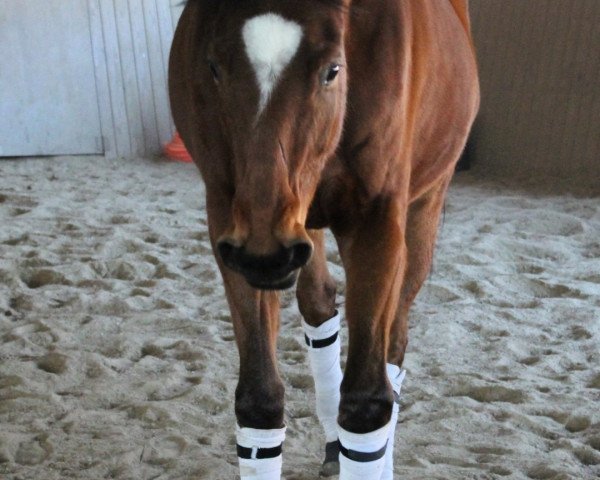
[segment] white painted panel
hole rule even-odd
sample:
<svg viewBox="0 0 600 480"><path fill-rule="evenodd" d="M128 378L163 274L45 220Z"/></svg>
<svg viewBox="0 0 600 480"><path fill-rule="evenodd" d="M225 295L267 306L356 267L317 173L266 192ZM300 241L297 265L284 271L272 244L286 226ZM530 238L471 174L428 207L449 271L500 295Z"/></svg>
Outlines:
<svg viewBox="0 0 600 480"><path fill-rule="evenodd" d="M0 145L8 155L34 155L102 153L110 157L146 156L160 154L163 145L171 139L173 131L167 87L168 58L175 26L183 7L181 0L0 0L0 53L4 61L0 64Z"/></svg>
<svg viewBox="0 0 600 480"><path fill-rule="evenodd" d="M129 14L129 0L114 0L116 21L123 87L125 98L125 103L132 155L143 155L145 152L140 99L136 64L133 46L133 34L132 19Z"/></svg>
<svg viewBox="0 0 600 480"><path fill-rule="evenodd" d="M98 106L91 41L91 34L86 1L44 0L0 0L0 156L76 154L97 154L103 152L100 117Z"/></svg>
<svg viewBox="0 0 600 480"><path fill-rule="evenodd" d="M172 26L169 8L169 0L144 0L145 7L145 24L148 43L150 66L152 74L154 99L155 103L157 123L159 132L160 146L164 145L171 139L173 130L167 86L167 73L168 57L174 32Z"/></svg>
<svg viewBox="0 0 600 480"><path fill-rule="evenodd" d="M173 34L171 0L88 0L99 4L101 31L95 35L103 37L103 51L113 129L104 129L105 135L114 138L116 148L108 156L147 156L160 154L163 145L171 139L173 131L167 88L167 61Z"/></svg>
<svg viewBox="0 0 600 480"><path fill-rule="evenodd" d="M148 40L146 36L146 29L144 17L144 9L142 0L129 0L129 6L131 21L132 36L134 48L135 62L137 73L137 84L139 91L139 96L144 143L146 147L160 144L158 132L156 109L153 92L153 83L149 57L153 54L148 51Z"/></svg>
<svg viewBox="0 0 600 480"><path fill-rule="evenodd" d="M186 0L170 0L171 5L171 9L172 21L173 29L175 29L181 15L186 2Z"/></svg>
<svg viewBox="0 0 600 480"><path fill-rule="evenodd" d="M116 157L117 153L117 140L112 108L110 87L106 62L104 35L102 25L102 20L100 2L105 0L88 0L88 8L91 31L91 38L96 80L96 90L101 122L103 140L104 148L104 152L107 157Z"/></svg>
<svg viewBox="0 0 600 480"><path fill-rule="evenodd" d="M110 102L115 139L115 145L114 156L131 156L133 152L130 138L125 96L125 90L122 72L121 57L119 43L114 0L99 0L102 29L102 36L104 40L104 51L110 97Z"/></svg>

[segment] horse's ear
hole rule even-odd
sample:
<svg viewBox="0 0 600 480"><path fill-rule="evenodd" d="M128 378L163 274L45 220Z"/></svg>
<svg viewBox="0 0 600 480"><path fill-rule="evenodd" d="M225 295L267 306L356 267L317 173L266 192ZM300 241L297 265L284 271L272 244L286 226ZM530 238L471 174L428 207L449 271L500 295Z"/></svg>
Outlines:
<svg viewBox="0 0 600 480"><path fill-rule="evenodd" d="M337 8L341 10L346 10L350 8L352 3L352 0L319 0L319 1L335 8Z"/></svg>

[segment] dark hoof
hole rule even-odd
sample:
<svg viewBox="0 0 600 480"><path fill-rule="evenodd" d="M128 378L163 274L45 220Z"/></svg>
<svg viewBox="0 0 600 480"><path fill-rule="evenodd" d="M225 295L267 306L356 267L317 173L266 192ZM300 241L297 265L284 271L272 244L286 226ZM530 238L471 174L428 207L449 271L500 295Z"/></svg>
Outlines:
<svg viewBox="0 0 600 480"><path fill-rule="evenodd" d="M336 475L339 475L340 471L339 458L339 444L336 440L335 442L330 442L326 444L325 460L324 461L320 471L320 477L328 477Z"/></svg>

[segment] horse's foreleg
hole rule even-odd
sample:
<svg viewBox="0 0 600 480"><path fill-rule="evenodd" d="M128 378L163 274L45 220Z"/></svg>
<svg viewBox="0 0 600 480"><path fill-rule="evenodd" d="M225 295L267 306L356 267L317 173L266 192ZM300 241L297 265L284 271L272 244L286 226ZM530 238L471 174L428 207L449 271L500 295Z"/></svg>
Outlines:
<svg viewBox="0 0 600 480"><path fill-rule="evenodd" d="M232 273L224 273L225 285L230 305L240 360L239 380L235 398L235 411L238 423L237 432L237 447L241 480L279 480L281 475L282 461L282 445L285 435L283 416L284 388L277 369L275 349L279 320L279 302L277 293L257 291L248 286L245 280Z"/></svg>
<svg viewBox="0 0 600 480"><path fill-rule="evenodd" d="M241 276L225 268L217 256L230 309L240 359L239 380L235 395L235 411L238 424L236 434L241 480L280 480L282 465L282 445L285 435L284 419L284 387L278 371L276 357L276 343L279 326L279 298L276 292L261 291L251 288ZM220 233L217 218L211 224L211 239L214 244Z"/></svg>
<svg viewBox="0 0 600 480"><path fill-rule="evenodd" d="M420 197L412 202L409 207L406 228L407 264L401 288L398 309L391 328L388 356L389 362L400 367L402 366L408 341L408 312L415 298L430 272L440 216L444 203L445 196L451 175L447 175L442 178L429 190Z"/></svg>
<svg viewBox="0 0 600 480"><path fill-rule="evenodd" d="M326 451L325 458L320 475L327 476L339 473L339 456L337 423L342 375L340 364L340 341L339 336L340 316L335 307L336 286L327 269L323 231L309 231L314 244L314 252L311 261L302 269L298 282L297 295L300 312L303 316L303 326L310 364L315 384L317 414L324 431L326 439Z"/></svg>
<svg viewBox="0 0 600 480"><path fill-rule="evenodd" d="M350 334L348 356L345 374L341 387L341 397L339 421L340 459L340 480L380 479L383 472L388 441L390 436L393 395L386 373L389 330L397 308L400 287L405 265L405 246L404 233L406 208L402 201L393 198L379 201L364 217L362 221L350 235L338 238L341 253L346 270L347 284L346 316Z"/></svg>
<svg viewBox="0 0 600 480"><path fill-rule="evenodd" d="M401 368L403 364L406 349L408 342L408 318L409 310L417 294L425 281L430 270L440 214L442 209L446 191L451 175L443 178L431 189L409 206L406 229L407 263L400 295L399 304L391 329L388 356L388 376L393 388L395 400L392 415L392 425L382 480L393 480L393 452L395 427L398 420L400 392L405 373Z"/></svg>
<svg viewBox="0 0 600 480"><path fill-rule="evenodd" d="M251 287L242 276L225 267L216 249L217 240L225 232L231 221L229 217L231 212L230 199L227 195L207 187L207 204L210 238L217 262L222 275L240 359L239 379L235 394L235 412L237 420L236 438L241 480L280 480L282 464L282 446L285 436L285 427L283 422L284 390L277 366L276 348L279 325L279 296L277 292L260 291Z"/></svg>

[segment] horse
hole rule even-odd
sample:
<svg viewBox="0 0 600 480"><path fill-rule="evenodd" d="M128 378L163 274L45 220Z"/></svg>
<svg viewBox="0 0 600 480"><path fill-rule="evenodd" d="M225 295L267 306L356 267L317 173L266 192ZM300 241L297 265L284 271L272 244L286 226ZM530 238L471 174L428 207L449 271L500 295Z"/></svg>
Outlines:
<svg viewBox="0 0 600 480"><path fill-rule="evenodd" d="M438 224L450 181L480 104L476 61L466 0L188 0L176 29L169 62L169 92L175 125L204 178L210 240L223 280L240 359L239 380L235 393L236 439L241 479L268 480L281 478L284 437L284 386L277 369L276 346L279 328L279 291L295 286L311 371L314 377L318 419L323 428L325 449L321 475L339 474L341 479L392 480L394 437L408 336L408 311L430 270ZM336 285L328 271L324 241L326 227L334 235L346 276L345 319L349 336L345 371L340 368L340 313L336 308Z"/></svg>

